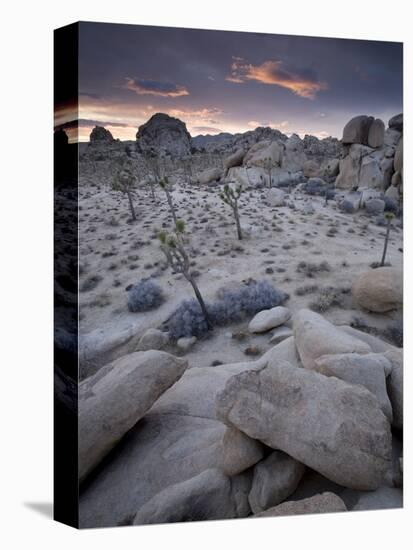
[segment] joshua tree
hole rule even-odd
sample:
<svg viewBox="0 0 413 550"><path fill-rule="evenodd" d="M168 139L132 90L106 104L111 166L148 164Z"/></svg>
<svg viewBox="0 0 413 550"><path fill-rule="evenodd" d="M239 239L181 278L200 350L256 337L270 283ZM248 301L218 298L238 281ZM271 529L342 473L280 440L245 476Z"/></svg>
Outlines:
<svg viewBox="0 0 413 550"><path fill-rule="evenodd" d="M212 329L212 325L206 306L199 289L190 271L190 261L187 251L186 253L183 235L185 230L185 224L183 220L177 218L175 225L175 230L174 234L168 234L164 231L161 231L158 235L161 245L161 249L165 255L169 266L176 272L181 273L191 285L195 294L197 300L200 306L206 322L208 329Z"/></svg>
<svg viewBox="0 0 413 550"><path fill-rule="evenodd" d="M224 187L224 191L219 194L221 200L230 206L233 212L236 224L237 230L238 239L242 241L242 234L240 221L239 214L239 210L238 201L242 193L242 187L240 184L234 191L227 183Z"/></svg>
<svg viewBox="0 0 413 550"><path fill-rule="evenodd" d="M167 201L174 223L176 229L178 221L176 214L175 206L174 206L172 198L170 185L166 176L158 181L159 186L163 189L166 195Z"/></svg>
<svg viewBox="0 0 413 550"><path fill-rule="evenodd" d="M126 195L128 199L132 220L136 222L136 215L133 203L133 199L135 195L136 179L131 168L124 164L114 177L112 183L112 189L120 192Z"/></svg>
<svg viewBox="0 0 413 550"><path fill-rule="evenodd" d="M387 225L383 251L382 258L380 263L380 267L383 267L385 263L385 259L387 251L388 243L390 232L392 219L394 218L394 214L391 212L387 212L383 215L387 221Z"/></svg>

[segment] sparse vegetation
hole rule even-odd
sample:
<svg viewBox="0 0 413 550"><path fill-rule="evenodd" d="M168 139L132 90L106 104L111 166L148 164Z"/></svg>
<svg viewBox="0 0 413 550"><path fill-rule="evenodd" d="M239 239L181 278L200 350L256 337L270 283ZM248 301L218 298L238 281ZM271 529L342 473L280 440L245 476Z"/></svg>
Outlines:
<svg viewBox="0 0 413 550"><path fill-rule="evenodd" d="M307 277L312 278L317 274L323 272L331 272L331 267L325 260L318 264L302 261L297 265L297 272L305 274Z"/></svg>
<svg viewBox="0 0 413 550"><path fill-rule="evenodd" d="M234 290L222 289L218 294L218 300L211 304L206 304L209 318L213 326L223 326L240 321L247 317L251 316L264 309L268 309L282 304L289 298L288 294L275 288L266 280L251 282L240 289ZM177 339L184 336L200 336L206 333L209 329L206 323L202 310L196 300L185 300L177 309L171 317L167 324L172 339Z"/></svg>

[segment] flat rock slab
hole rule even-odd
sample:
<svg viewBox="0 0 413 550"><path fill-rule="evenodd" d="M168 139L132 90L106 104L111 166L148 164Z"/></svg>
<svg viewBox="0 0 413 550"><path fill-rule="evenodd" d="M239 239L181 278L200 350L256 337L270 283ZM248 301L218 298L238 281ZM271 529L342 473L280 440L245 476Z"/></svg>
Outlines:
<svg viewBox="0 0 413 550"><path fill-rule="evenodd" d="M123 436L130 429L137 423L163 393L182 376L187 367L187 362L170 354L159 351L146 351L126 355L101 368L95 375L82 382L79 387L79 477L82 481L94 467L98 464Z"/></svg>
<svg viewBox="0 0 413 550"><path fill-rule="evenodd" d="M223 391L217 395L216 404L217 415L224 423L237 428L254 439L258 439L271 448L282 451L333 481L346 487L363 490L373 490L380 486L391 467L391 436L390 425L374 395L362 386L349 384L334 377L330 377L305 369L295 368L284 362L277 365L260 367L235 375L228 380Z"/></svg>
<svg viewBox="0 0 413 550"><path fill-rule="evenodd" d="M326 492L309 498L297 501L288 501L269 509L264 512L255 515L255 517L271 517L295 515L310 514L343 512L348 510L341 498L333 493Z"/></svg>

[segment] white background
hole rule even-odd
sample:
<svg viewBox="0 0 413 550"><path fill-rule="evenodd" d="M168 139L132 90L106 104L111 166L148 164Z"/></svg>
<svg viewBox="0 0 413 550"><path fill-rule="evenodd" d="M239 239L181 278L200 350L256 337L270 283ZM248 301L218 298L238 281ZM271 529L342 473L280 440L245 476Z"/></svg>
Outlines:
<svg viewBox="0 0 413 550"><path fill-rule="evenodd" d="M211 522L168 526L130 527L79 532L50 520L52 493L52 280L52 29L79 20L102 21L174 26L401 41L405 41L405 180L409 179L410 169L412 84L412 50L410 2L399 0L375 2L298 0L281 2L260 0L146 1L99 0L41 1L3 1L1 9L0 53L1 57L0 78L1 109L0 124L1 154L0 191L0 319L1 425L0 544L4 549L25 548L100 548L166 548L219 549L225 546L237 548L289 548L346 549L408 547L412 540L410 484L405 485L405 510L398 511L255 520ZM406 304L410 306L411 255L410 184L405 184L405 226ZM410 350L411 330L406 325L405 338L407 351L405 363L408 424L405 435L411 428L411 402ZM406 440L405 471L411 467L410 439Z"/></svg>

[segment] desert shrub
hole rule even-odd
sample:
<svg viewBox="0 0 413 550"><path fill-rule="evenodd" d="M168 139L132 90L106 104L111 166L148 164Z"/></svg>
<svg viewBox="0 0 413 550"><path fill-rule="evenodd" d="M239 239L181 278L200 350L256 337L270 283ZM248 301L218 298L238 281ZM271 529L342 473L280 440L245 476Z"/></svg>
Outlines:
<svg viewBox="0 0 413 550"><path fill-rule="evenodd" d="M302 296L310 294L315 292L319 290L319 287L316 285L305 285L300 287L299 287L295 290L295 294L298 296Z"/></svg>
<svg viewBox="0 0 413 550"><path fill-rule="evenodd" d="M330 188L330 187L325 190L325 194L326 200L332 200L335 198L336 192L334 188Z"/></svg>
<svg viewBox="0 0 413 550"><path fill-rule="evenodd" d="M309 180L302 185L302 188L304 192L310 195L321 195L324 191L324 184L318 181L313 181Z"/></svg>
<svg viewBox="0 0 413 550"><path fill-rule="evenodd" d="M167 324L171 340L176 340L182 337L194 336L198 337L207 332L208 330L208 326L205 317L197 300L195 299L183 301L174 312Z"/></svg>
<svg viewBox="0 0 413 550"><path fill-rule="evenodd" d="M339 207L342 212L349 214L356 212L356 209L352 201L348 200L344 200L340 202Z"/></svg>
<svg viewBox="0 0 413 550"><path fill-rule="evenodd" d="M213 325L222 326L233 322L237 322L262 310L267 309L283 304L288 298L288 294L273 287L269 281L263 280L257 282L253 282L240 289L232 290L222 289L216 302L206 304L209 316ZM193 299L182 302L166 324L173 340L186 336L200 336L206 333L208 329L205 318L197 301Z"/></svg>
<svg viewBox="0 0 413 550"><path fill-rule="evenodd" d="M159 307L164 301L164 297L163 292L160 286L152 280L145 279L134 285L132 285L127 291L127 302L129 311L134 312L141 312L150 310Z"/></svg>
<svg viewBox="0 0 413 550"><path fill-rule="evenodd" d="M343 294L340 289L336 289L332 287L329 287L322 289L316 299L309 304L309 308L315 312L322 313L334 306L341 307L343 306Z"/></svg>
<svg viewBox="0 0 413 550"><path fill-rule="evenodd" d="M214 324L219 325L223 325L241 320L247 316L253 315L262 310L278 306L284 303L289 298L288 294L273 287L269 281L262 280L257 282L253 282L240 289L234 290L228 290L222 289L219 296L219 300L210 306L212 316Z"/></svg>
<svg viewBox="0 0 413 550"><path fill-rule="evenodd" d="M302 261L297 265L296 271L300 273L304 273L307 277L312 278L318 273L323 272L328 272L332 270L330 266L325 260L319 264Z"/></svg>

